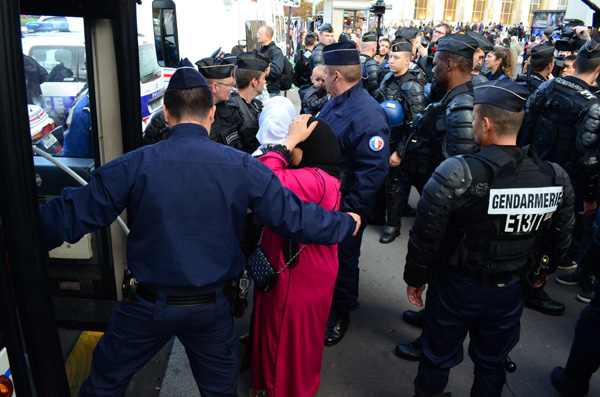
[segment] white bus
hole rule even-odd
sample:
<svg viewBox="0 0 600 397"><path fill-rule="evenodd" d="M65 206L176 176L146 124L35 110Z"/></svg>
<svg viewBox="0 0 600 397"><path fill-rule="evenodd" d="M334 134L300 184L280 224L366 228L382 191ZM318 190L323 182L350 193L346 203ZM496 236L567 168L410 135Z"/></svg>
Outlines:
<svg viewBox="0 0 600 397"><path fill-rule="evenodd" d="M233 46L242 45L248 50L257 49L259 45L256 39L258 28L263 25L271 26L274 30L274 41L285 53L285 22L282 2L275 0L199 1L143 0L141 5L137 5L137 16L138 32L146 36L153 35L156 46L158 63L162 66L167 83L180 58L187 58L193 63L212 54L219 48L225 53L230 53Z"/></svg>

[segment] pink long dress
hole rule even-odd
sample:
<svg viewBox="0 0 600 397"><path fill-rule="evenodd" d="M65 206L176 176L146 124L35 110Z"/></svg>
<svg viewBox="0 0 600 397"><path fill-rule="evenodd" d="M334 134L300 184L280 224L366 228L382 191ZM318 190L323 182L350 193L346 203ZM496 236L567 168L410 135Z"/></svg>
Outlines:
<svg viewBox="0 0 600 397"><path fill-rule="evenodd" d="M255 290L254 319L252 333L252 353L253 387L256 391L266 390L269 397L313 396L319 388L326 323L331 305L338 268L337 245L308 245L299 255L298 264L292 269L287 268L280 275L272 290L265 293ZM317 168L286 169L287 163L278 153L270 152L258 159L277 174L283 184L298 195L304 202L313 201L328 210L338 209L340 198L340 180ZM285 264L282 251L282 238L265 228L261 245L271 264L279 271Z"/></svg>

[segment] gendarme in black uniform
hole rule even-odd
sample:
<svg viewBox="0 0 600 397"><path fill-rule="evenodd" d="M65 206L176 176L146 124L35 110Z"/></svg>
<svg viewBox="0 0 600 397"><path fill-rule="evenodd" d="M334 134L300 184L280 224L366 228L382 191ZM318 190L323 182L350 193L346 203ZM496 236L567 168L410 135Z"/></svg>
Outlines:
<svg viewBox="0 0 600 397"><path fill-rule="evenodd" d="M230 87L233 83L233 73L235 66L235 56L229 56L227 57L211 57L202 59L196 62L199 71L207 80L215 96L215 105L216 109L213 122L210 131L210 139L215 142L223 144L243 151L243 147L238 130L242 124L242 118L230 105L228 100L223 100L217 96L225 89L225 93L230 93L232 89Z"/></svg>
<svg viewBox="0 0 600 397"><path fill-rule="evenodd" d="M422 118L413 122L413 130L409 136L398 149L399 153L403 153L402 160L402 165L412 185L422 192L423 187L437 166L446 158L459 154L470 154L478 151L478 146L474 140L472 123L473 119L473 85L470 80L457 86L448 92L440 102L430 104L425 110ZM477 42L469 36L456 34L440 38L437 51L446 51L472 60L474 50L477 48ZM471 76L469 72L465 76Z"/></svg>
<svg viewBox="0 0 600 397"><path fill-rule="evenodd" d="M395 76L393 72L389 72L385 77L376 93L375 98L378 102L393 101L402 106L404 117L402 124L392 127L390 133L390 149L391 153L397 152L400 157L399 144L409 135L411 122L416 116L424 111L426 105L423 87L414 74L407 71L399 76ZM386 243L393 241L395 237L399 235L400 219L399 208L402 202L408 194L410 187L402 170L397 167L392 167L385 184L386 212L386 227L379 242ZM412 53L412 45L408 40L400 38L394 41L390 47L391 56L396 52Z"/></svg>
<svg viewBox="0 0 600 397"><path fill-rule="evenodd" d="M326 45L320 41L314 48L310 60L310 68L311 74L315 66L324 64L323 49ZM323 23L319 28L319 32L324 32L333 33L334 31L332 26L328 23Z"/></svg>
<svg viewBox="0 0 600 397"><path fill-rule="evenodd" d="M539 73L542 70L533 70L535 65L532 64L535 63L545 60L544 65L553 64L555 47L548 43L544 43L544 44L533 47L531 51L530 64L529 64L527 73L518 74L514 81L523 86L532 94L545 82L548 81L546 77ZM550 71L552 70L552 66L550 66Z"/></svg>
<svg viewBox="0 0 600 397"><path fill-rule="evenodd" d="M409 242L404 278L408 285L409 300L419 303L423 285L428 282L426 322L421 342L424 355L415 382L417 396L441 395L447 385L449 370L463 360L463 340L469 332L470 338L469 354L475 366L471 396L500 396L506 377L504 369L507 355L519 340L519 320L523 310L521 279L524 269L539 261L535 252L539 249L550 258L548 272L552 272L566 257L573 225L573 192L566 172L557 165L540 161L526 149L515 146L519 125L503 126L488 113L480 113L483 105L514 113L522 112L528 91L511 81L495 81L475 87L475 134L485 146L478 154L453 157L445 161L437 168L425 187ZM488 121L484 129L484 115ZM502 132L498 128L511 128ZM533 284L541 279L534 277Z"/></svg>
<svg viewBox="0 0 600 397"><path fill-rule="evenodd" d="M362 74L363 84L364 88L368 91L371 96L375 96L375 92L376 92L379 86L377 78L377 72L379 64L370 56L361 52L360 56L360 60L362 67ZM377 43L377 35L373 33L369 32L364 34L361 40L364 43Z"/></svg>

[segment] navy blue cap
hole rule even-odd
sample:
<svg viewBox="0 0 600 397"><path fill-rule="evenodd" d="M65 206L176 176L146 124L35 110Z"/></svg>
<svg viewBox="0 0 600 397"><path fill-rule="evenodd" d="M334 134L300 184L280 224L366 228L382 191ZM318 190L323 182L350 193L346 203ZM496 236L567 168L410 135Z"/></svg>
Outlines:
<svg viewBox="0 0 600 397"><path fill-rule="evenodd" d="M368 33L363 34L361 38L361 41L364 42L377 42L377 36L376 34L371 32L366 32Z"/></svg>
<svg viewBox="0 0 600 397"><path fill-rule="evenodd" d="M238 68L243 69L257 70L258 71L265 72L270 64L270 59L267 57L255 51L248 52L243 52L238 54L236 60L236 64Z"/></svg>
<svg viewBox="0 0 600 397"><path fill-rule="evenodd" d="M488 104L513 112L519 112L524 109L529 92L526 88L507 78L502 80L495 80L480 84L474 87L474 104Z"/></svg>
<svg viewBox="0 0 600 397"><path fill-rule="evenodd" d="M193 65L188 58L185 58L180 61L176 70L171 77L167 90L176 89L188 89L198 87L210 87L204 77Z"/></svg>
<svg viewBox="0 0 600 397"><path fill-rule="evenodd" d="M401 38L397 38L399 39L394 40L391 45L390 47L390 51L395 52L410 52L412 53L413 48L413 44L408 41L407 39Z"/></svg>
<svg viewBox="0 0 600 397"><path fill-rule="evenodd" d="M395 37L398 38L412 39L416 37L418 33L418 29L414 27L410 27L406 28L401 28L395 31Z"/></svg>
<svg viewBox="0 0 600 397"><path fill-rule="evenodd" d="M198 69L203 76L208 79L224 79L232 76L235 65L228 62L223 58L219 57L213 58L205 58L200 60L196 62Z"/></svg>
<svg viewBox="0 0 600 397"><path fill-rule="evenodd" d="M471 31L470 31L465 34L475 39L478 43L478 48L480 49L486 54L492 51L493 49L493 45L491 41L482 35L478 33Z"/></svg>
<svg viewBox="0 0 600 397"><path fill-rule="evenodd" d="M577 56L580 57L588 59L592 59L600 57L600 44L595 40L590 41L586 42L586 44L582 46L580 50L578 51Z"/></svg>
<svg viewBox="0 0 600 397"><path fill-rule="evenodd" d="M532 47L531 52L531 56L532 60L539 60L554 57L554 53L555 49L554 45L549 43L545 43Z"/></svg>
<svg viewBox="0 0 600 397"><path fill-rule="evenodd" d="M329 23L325 23L321 25L318 30L321 32L325 32L332 33L334 32L332 25Z"/></svg>
<svg viewBox="0 0 600 397"><path fill-rule="evenodd" d="M355 43L351 41L345 41L328 45L323 48L324 65L355 65L360 64L360 55Z"/></svg>
<svg viewBox="0 0 600 397"><path fill-rule="evenodd" d="M445 36L439 39L437 49L437 51L447 51L468 58L472 58L475 51L479 48L479 44L477 40L470 36L463 34L459 33Z"/></svg>

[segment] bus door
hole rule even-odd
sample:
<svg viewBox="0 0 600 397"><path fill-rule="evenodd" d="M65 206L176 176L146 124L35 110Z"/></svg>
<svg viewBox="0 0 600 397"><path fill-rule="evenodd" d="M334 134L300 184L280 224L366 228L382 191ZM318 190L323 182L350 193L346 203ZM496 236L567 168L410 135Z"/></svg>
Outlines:
<svg viewBox="0 0 600 397"><path fill-rule="evenodd" d="M120 288L125 262L125 236L118 226L114 225L87 236L76 244L65 244L49 256L45 248L39 216L39 204L59 194L63 187L78 184L52 163L57 162L72 169L85 180L91 171L126 152L140 147L142 143L140 73L137 31L135 21L135 2L126 0L109 0L101 2L74 2L70 0L39 1L35 0L3 0L0 4L0 83L2 116L0 120L0 187L0 216L3 231L2 244L7 253L0 252L7 261L0 261L2 285L0 301L18 312L18 316L9 316L10 311L5 307L1 308L0 353L5 351L17 396L39 395L66 396L72 393L67 380L56 322L104 328L121 296ZM50 74L44 65L24 51L24 19L42 16L83 17L84 66L73 71L74 55L82 59L80 51L37 54L44 61L63 66L74 74L76 80L85 78L88 89L87 95L78 95L82 100L80 108L73 107L70 127L61 134L51 127L61 122L45 120L56 115L30 109L28 105L42 107L45 103L43 85ZM64 149L76 135L73 123L79 124L77 145L91 150L84 154L64 155ZM39 145L35 142L40 154L32 148L32 127L37 135L52 131L52 138ZM26 357L30 366L32 382L28 382L22 364ZM22 350L10 337L20 333L23 338ZM42 98L36 105L32 97ZM56 35L56 31L38 34ZM63 83L71 78L64 74ZM42 157L50 152L50 159Z"/></svg>

